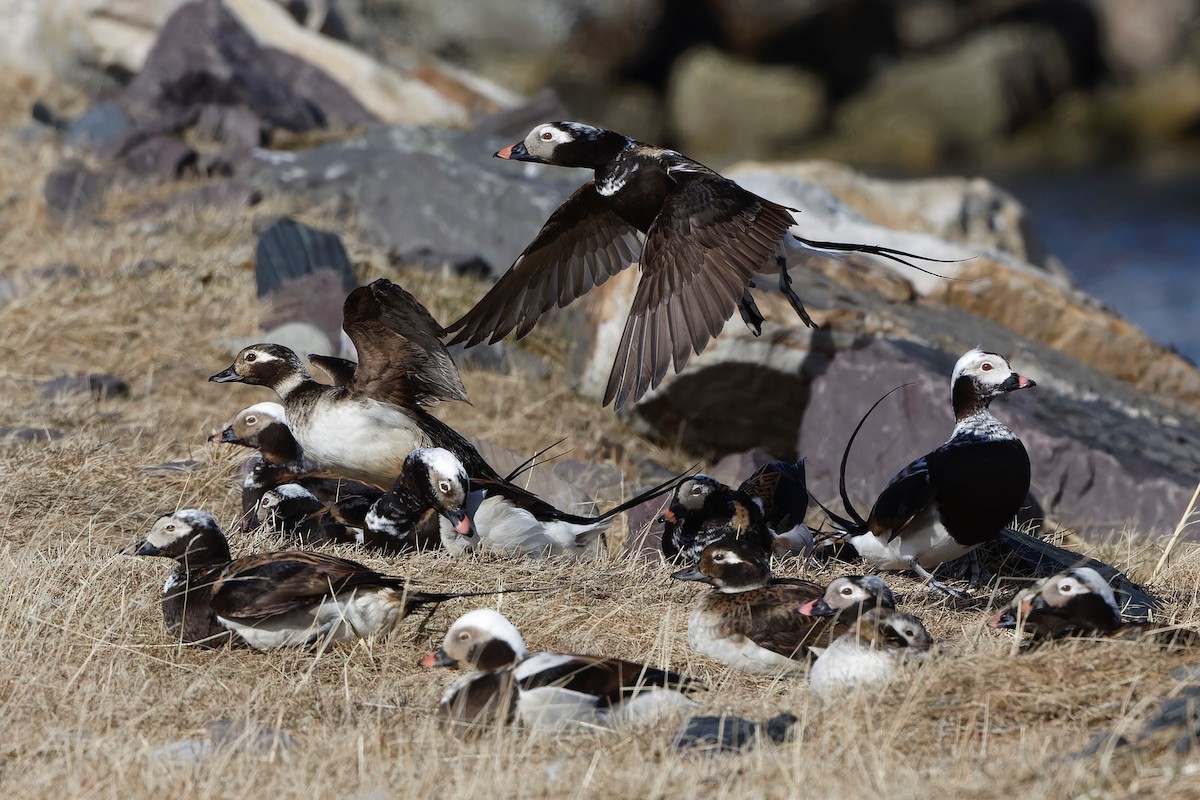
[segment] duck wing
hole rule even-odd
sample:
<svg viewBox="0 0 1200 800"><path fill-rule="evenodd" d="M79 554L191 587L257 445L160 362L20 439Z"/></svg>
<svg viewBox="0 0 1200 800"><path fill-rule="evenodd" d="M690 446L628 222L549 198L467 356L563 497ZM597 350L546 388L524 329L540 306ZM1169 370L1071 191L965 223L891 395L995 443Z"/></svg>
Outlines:
<svg viewBox="0 0 1200 800"><path fill-rule="evenodd" d="M604 404L613 403L615 409L634 401L661 382L672 362L677 373L684 367L693 351L698 354L722 329L762 265L770 259L794 221L787 208L762 199L705 168L669 168L669 173L680 182L678 190L669 196L648 231L641 257L642 273L605 392Z"/></svg>
<svg viewBox="0 0 1200 800"><path fill-rule="evenodd" d="M640 243L637 229L613 211L609 200L599 194L593 181L588 181L556 209L537 235L500 279L470 311L446 328L454 334L451 344L463 343L469 347L487 341L496 343L515 329L518 340L529 333L545 313L556 306L562 308L638 260Z"/></svg>
<svg viewBox="0 0 1200 800"><path fill-rule="evenodd" d="M441 339L445 332L424 306L405 290L385 279L380 279L367 286L356 289L347 296L343 309L343 327L356 348L359 360L348 388L353 392L384 402L408 408L442 400L468 400L457 368Z"/></svg>

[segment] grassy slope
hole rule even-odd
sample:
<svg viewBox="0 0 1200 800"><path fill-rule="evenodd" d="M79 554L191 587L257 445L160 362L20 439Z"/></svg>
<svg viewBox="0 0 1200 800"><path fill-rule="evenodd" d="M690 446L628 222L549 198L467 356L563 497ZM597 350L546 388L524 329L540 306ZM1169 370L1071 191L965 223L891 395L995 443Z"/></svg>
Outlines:
<svg viewBox="0 0 1200 800"><path fill-rule="evenodd" d="M0 401L0 424L58 427L69 435L57 443L0 448L0 659L0 785L12 796L617 796L922 796L1079 795L1093 789L1188 796L1200 791L1196 759L1178 760L1165 745L1073 763L1055 760L1107 725L1133 725L1173 686L1169 671L1200 656L1159 654L1140 646L1078 644L1015 658L1010 640L981 627L985 612L955 613L935 605L903 578L894 580L905 606L924 616L944 655L888 690L826 708L808 699L805 682L737 675L687 650L686 609L697 587L671 582L666 569L612 561L573 565L416 556L390 562L349 553L379 568L411 575L430 587L553 586L553 594L505 597L498 604L525 631L531 647L603 653L670 665L706 680L705 709L761 718L788 709L801 717L794 742L735 758L678 757L669 747L670 727L550 739L501 735L481 742L459 743L438 731L430 711L453 674L419 671L414 661L469 603L460 600L439 611L420 637L412 621L391 641L335 648L318 659L307 653L200 652L165 645L156 600L168 563L114 555L159 515L179 507L202 506L230 526L237 504L229 489L239 454L203 445L204 436L244 404L267 397L263 390L207 384L205 378L229 363L218 338L254 332L251 215L177 212L149 223L127 217L144 196L116 194L100 225L59 229L46 220L38 189L57 156L53 146L18 147L6 136L0 148L0 276L56 262L87 268L90 279L38 285L0 308L0 364L6 379ZM557 373L544 385L482 373L465 376L476 405L448 407L441 413L457 427L517 450L569 434L581 457L612 460L624 470L643 452L679 468L687 458L639 440L606 411L575 397ZM220 752L202 764L161 758L155 749L199 734L209 721L243 716L288 730L299 743L289 752ZM37 397L36 380L89 371L109 371L130 381L132 398L95 405L89 400L48 401ZM478 289L394 272L347 231L347 239L367 278L382 274L400 279L444 319ZM1190 623L1200 564L1185 554L1153 583L1169 600L1168 615ZM3 87L0 128L17 125L37 88L19 80ZM150 476L139 468L185 457L204 461L200 469ZM1152 568L1158 553L1130 544L1123 552L1132 568ZM137 275L132 266L145 257L168 264L162 272ZM234 538L236 552L269 548L271 540ZM79 100L55 89L50 95L68 108ZM839 571L827 567L806 574L826 581ZM317 209L304 219L334 227ZM253 214L290 210L275 204Z"/></svg>

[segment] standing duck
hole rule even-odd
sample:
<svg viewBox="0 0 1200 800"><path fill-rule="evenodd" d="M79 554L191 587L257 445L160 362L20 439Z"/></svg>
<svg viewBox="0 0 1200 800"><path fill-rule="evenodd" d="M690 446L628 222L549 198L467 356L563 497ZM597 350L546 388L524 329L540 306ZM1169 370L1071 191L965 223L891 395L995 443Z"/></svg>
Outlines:
<svg viewBox="0 0 1200 800"><path fill-rule="evenodd" d="M527 335L550 308L565 306L637 261L643 271L603 399L618 409L659 384L672 362L678 373L693 353L699 354L737 309L757 336L764 320L749 290L759 272L778 271L780 288L806 326L815 327L789 280L784 251L794 220L791 209L757 196L714 171L672 150L643 143L619 133L574 122L560 121L537 125L524 140L494 154L501 159L592 169L595 176L558 207L508 271L473 309L448 327L455 343L497 342L515 329L517 338ZM884 247L811 241L794 236L800 244L815 251L871 253L905 263L899 256L918 257Z"/></svg>
<svg viewBox="0 0 1200 800"><path fill-rule="evenodd" d="M955 365L951 381L951 398L956 424L951 437L941 446L908 465L889 481L865 520L852 505L845 487L845 470L849 452L866 416L849 439L841 464L840 494L850 520L831 514L834 522L843 528L847 539L863 559L884 570L910 570L926 581L932 590L960 598L965 594L935 581L931 571L943 563L965 555L993 537L1009 524L1025 502L1031 479L1030 463L1026 450L1015 434L989 411L990 402L1001 395L1035 386L1034 381L1014 371L1003 356L974 348L962 356Z"/></svg>
<svg viewBox="0 0 1200 800"><path fill-rule="evenodd" d="M745 539L768 553L774 547L774 538L766 522L761 505L743 488L734 489L704 474L696 474L680 483L676 488L670 504L659 518L664 524L662 536L662 548L665 557L670 560L681 558L694 563L706 547L715 542L727 539Z"/></svg>

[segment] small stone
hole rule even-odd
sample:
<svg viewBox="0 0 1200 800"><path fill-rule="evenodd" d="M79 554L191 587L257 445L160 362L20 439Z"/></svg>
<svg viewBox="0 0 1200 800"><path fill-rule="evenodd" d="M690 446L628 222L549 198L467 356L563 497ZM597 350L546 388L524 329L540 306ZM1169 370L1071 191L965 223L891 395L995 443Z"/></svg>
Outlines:
<svg viewBox="0 0 1200 800"><path fill-rule="evenodd" d="M125 174L137 180L142 180L158 183L165 183L179 178L185 170L195 164L197 155L184 141L174 136L165 135L152 137L133 146L123 153L117 163Z"/></svg>
<svg viewBox="0 0 1200 800"><path fill-rule="evenodd" d="M26 273L29 277L39 280L54 282L66 280L83 280L90 277L88 272L79 266L71 264L53 264L29 269Z"/></svg>
<svg viewBox="0 0 1200 800"><path fill-rule="evenodd" d="M63 376L41 383L38 391L43 397L52 398L70 395L89 394L96 400L128 397L130 392L128 384L123 380L114 376L100 373L94 373L81 376Z"/></svg>
<svg viewBox="0 0 1200 800"><path fill-rule="evenodd" d="M680 749L696 748L707 754L726 752L739 752L753 747L761 737L777 743L785 741L798 717L785 712L763 723L754 722L735 716L700 716L690 718L675 739L674 746Z"/></svg>
<svg viewBox="0 0 1200 800"><path fill-rule="evenodd" d="M60 221L69 221L92 214L98 210L102 204L108 181L99 174L89 169L83 162L70 158L58 166L47 176L43 188L43 196L52 215Z"/></svg>
<svg viewBox="0 0 1200 800"><path fill-rule="evenodd" d="M114 151L113 143L124 139L134 128L133 122L115 102L107 101L90 107L81 117L68 126L64 142L67 146L110 152Z"/></svg>
<svg viewBox="0 0 1200 800"><path fill-rule="evenodd" d="M53 441L63 438L65 434L55 429L26 427L0 426L0 445Z"/></svg>

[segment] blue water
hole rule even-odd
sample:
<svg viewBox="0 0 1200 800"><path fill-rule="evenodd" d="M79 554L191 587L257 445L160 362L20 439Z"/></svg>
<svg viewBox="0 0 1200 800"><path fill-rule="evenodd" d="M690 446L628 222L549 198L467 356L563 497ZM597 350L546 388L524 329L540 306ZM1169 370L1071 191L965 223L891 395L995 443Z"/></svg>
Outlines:
<svg viewBox="0 0 1200 800"><path fill-rule="evenodd" d="M1028 210L1037 237L1048 252L1060 258L1077 285L1147 331L1156 340L1172 346L1195 362L1200 362L1200 174L1157 176L1115 170L1106 172L1006 175L988 176L1017 197Z"/></svg>

